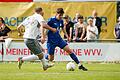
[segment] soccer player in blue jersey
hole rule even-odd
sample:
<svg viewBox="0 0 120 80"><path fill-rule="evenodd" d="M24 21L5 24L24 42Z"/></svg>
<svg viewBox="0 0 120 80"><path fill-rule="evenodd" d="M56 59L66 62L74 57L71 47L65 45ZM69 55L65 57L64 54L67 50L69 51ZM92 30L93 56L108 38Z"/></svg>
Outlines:
<svg viewBox="0 0 120 80"><path fill-rule="evenodd" d="M48 20L48 25L53 28L55 28L59 31L55 32L53 32L49 30L48 31L47 35L48 37L47 43L48 55L49 53L48 57L46 54L46 59L50 60L48 61L53 61L54 59L54 53L55 49L57 46L62 49L66 51L74 61L78 64L78 68L84 71L88 71L87 70L80 62L76 56L69 47L67 43L67 42L64 41L61 37L59 33L60 27L63 27L64 26L62 18L64 13L64 12L63 8L59 8L56 10L56 14L55 17L53 17ZM67 37L68 37L68 36L64 30L63 31Z"/></svg>

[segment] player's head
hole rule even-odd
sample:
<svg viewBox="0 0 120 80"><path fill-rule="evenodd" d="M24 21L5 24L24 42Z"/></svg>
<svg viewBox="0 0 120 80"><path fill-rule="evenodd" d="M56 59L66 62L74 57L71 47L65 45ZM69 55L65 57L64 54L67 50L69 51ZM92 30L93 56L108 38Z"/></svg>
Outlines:
<svg viewBox="0 0 120 80"><path fill-rule="evenodd" d="M43 16L44 14L43 9L41 7L37 7L36 9L35 7L35 11L38 15L39 14Z"/></svg>
<svg viewBox="0 0 120 80"><path fill-rule="evenodd" d="M64 12L63 8L57 8L56 13L56 18L59 20L61 20L63 16Z"/></svg>

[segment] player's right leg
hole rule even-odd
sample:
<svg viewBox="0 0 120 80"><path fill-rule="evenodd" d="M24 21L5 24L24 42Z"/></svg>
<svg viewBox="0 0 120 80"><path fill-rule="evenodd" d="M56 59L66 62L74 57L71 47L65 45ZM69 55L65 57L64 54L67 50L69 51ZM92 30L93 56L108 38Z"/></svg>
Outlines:
<svg viewBox="0 0 120 80"><path fill-rule="evenodd" d="M18 60L18 67L20 70L24 61L30 61L39 60L38 56L33 54L32 52L30 53L34 55L32 55L23 57L19 57Z"/></svg>

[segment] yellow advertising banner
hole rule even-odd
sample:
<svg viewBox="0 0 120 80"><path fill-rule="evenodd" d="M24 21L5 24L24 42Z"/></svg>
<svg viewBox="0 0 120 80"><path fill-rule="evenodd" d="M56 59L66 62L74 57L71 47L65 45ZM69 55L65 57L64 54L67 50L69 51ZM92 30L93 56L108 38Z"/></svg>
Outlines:
<svg viewBox="0 0 120 80"><path fill-rule="evenodd" d="M12 37L17 38L19 38L15 35L17 35L16 30L16 28L27 16L32 15L35 7L39 7L39 6L43 8L44 12L44 16L45 20L46 20L51 17L55 15L55 12L56 8L60 7L64 8L65 12L65 14L68 14L73 20L73 18L77 12L78 13L79 13L84 16L85 21L87 21L88 17L92 16L92 12L93 10L97 10L98 14L98 15L102 20L102 28L101 26L102 31L100 35L100 38L103 39L114 39L113 33L115 22L116 24L116 2L42 2L36 3L38 2L34 3L35 2L27 3L14 3L10 2L12 3L0 3L0 16L4 18L5 22L13 31L11 34Z"/></svg>

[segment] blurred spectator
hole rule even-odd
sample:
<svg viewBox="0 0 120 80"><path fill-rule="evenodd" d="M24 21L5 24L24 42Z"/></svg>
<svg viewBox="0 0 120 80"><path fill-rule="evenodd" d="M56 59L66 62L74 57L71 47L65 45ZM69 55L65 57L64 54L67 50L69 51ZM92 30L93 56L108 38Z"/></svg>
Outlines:
<svg viewBox="0 0 120 80"><path fill-rule="evenodd" d="M78 18L80 15L80 13L76 13L75 17L73 19L73 23L77 23L78 22Z"/></svg>
<svg viewBox="0 0 120 80"><path fill-rule="evenodd" d="M98 32L97 40L98 38L99 40L99 36L101 31L102 21L100 17L98 17L98 14L96 10L95 9L92 13L93 19L93 25L96 26L97 26Z"/></svg>
<svg viewBox="0 0 120 80"><path fill-rule="evenodd" d="M87 22L88 22L87 31L86 37L82 40L86 40L87 38L87 41L92 41L96 40L98 35L98 31L97 27L93 25L93 19L91 18L89 18Z"/></svg>
<svg viewBox="0 0 120 80"><path fill-rule="evenodd" d="M5 39L9 37L8 33L12 30L6 26L4 21L2 17L0 17L0 40L1 40Z"/></svg>
<svg viewBox="0 0 120 80"><path fill-rule="evenodd" d="M78 22L74 25L75 31L75 38L72 40L79 41L83 41L83 40L85 37L86 31L84 22L83 18L84 20L83 16L79 16L78 18Z"/></svg>
<svg viewBox="0 0 120 80"><path fill-rule="evenodd" d="M64 28L67 34L67 36L64 35L65 40L67 38L68 41L72 41L73 37L73 28L74 30L73 26L74 28L74 23L70 21L70 17L67 15L66 15L62 18L64 18ZM68 39L67 37L68 35Z"/></svg>
<svg viewBox="0 0 120 80"><path fill-rule="evenodd" d="M114 35L116 39L120 39L120 16L118 19L118 22L115 26L114 31Z"/></svg>

